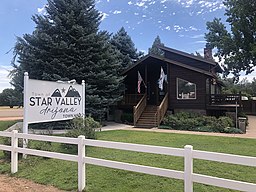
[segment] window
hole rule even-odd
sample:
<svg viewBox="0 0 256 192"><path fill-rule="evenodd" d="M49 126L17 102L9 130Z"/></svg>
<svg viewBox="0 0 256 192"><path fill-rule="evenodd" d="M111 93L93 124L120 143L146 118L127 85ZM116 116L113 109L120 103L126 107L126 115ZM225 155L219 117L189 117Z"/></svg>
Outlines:
<svg viewBox="0 0 256 192"><path fill-rule="evenodd" d="M196 99L196 84L190 82L182 79L177 78L177 99Z"/></svg>

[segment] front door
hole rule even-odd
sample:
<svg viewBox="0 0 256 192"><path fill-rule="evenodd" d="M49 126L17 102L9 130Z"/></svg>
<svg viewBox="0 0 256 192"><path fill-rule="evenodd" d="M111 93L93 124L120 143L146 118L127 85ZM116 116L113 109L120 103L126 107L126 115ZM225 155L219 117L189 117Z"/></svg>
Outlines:
<svg viewBox="0 0 256 192"><path fill-rule="evenodd" d="M147 94L148 98L147 98L149 106L150 105L157 105L158 101L157 103L158 99L158 88L157 83L153 82L148 82L147 85Z"/></svg>

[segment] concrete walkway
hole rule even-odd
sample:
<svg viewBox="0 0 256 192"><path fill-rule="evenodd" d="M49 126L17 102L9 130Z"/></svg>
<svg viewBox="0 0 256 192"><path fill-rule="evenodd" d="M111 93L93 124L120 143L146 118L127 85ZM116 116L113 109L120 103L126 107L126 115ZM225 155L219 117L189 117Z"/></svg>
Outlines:
<svg viewBox="0 0 256 192"><path fill-rule="evenodd" d="M121 124L113 122L105 122L106 125L100 128L96 129L96 131L109 131L113 130L130 129L134 127L129 125L123 124ZM68 130L57 130L39 129L30 129L27 131L31 134L40 134L44 135L55 134L63 134L67 133ZM4 130L9 132L13 130L22 130L23 122L17 122L17 123L10 127L6 130Z"/></svg>
<svg viewBox="0 0 256 192"><path fill-rule="evenodd" d="M174 130L160 129L156 128L148 129L139 128L135 128L131 125L122 124L113 122L106 122L106 126L104 126L100 129L97 129L97 131L101 131L120 130L141 131L159 132L164 133L168 133L187 134L201 135L218 136L230 137L247 138L251 138L256 139L256 116L248 116L249 125L248 125L246 134L231 134L221 133L201 132L188 131ZM29 133L38 134L50 134L48 133L55 134L62 134L67 132L67 130L54 130L50 132L49 131L49 130L42 129L40 130L29 130ZM22 122L20 122L19 124L18 122L18 127L22 127ZM7 117L5 120L9 120Z"/></svg>
<svg viewBox="0 0 256 192"><path fill-rule="evenodd" d="M123 129L126 130L143 131L157 132L168 133L186 134L200 135L217 136L229 137L246 138L251 138L256 139L256 116L248 116L248 120L249 124L247 127L247 132L244 134L233 134L221 133L203 132L188 131L176 130L159 129L157 128L147 129L135 128L131 126L128 128Z"/></svg>
<svg viewBox="0 0 256 192"><path fill-rule="evenodd" d="M248 120L249 124L247 127L247 130L245 135L249 136L253 138L256 138L256 116L248 116Z"/></svg>

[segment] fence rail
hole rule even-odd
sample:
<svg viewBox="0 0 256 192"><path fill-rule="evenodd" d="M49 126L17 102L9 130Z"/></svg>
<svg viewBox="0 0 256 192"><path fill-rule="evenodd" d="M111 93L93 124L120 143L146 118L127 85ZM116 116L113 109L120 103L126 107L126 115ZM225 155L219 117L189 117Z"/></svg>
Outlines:
<svg viewBox="0 0 256 192"><path fill-rule="evenodd" d="M78 162L78 191L82 191L85 187L85 164L90 164L112 168L148 174L177 179L184 180L184 192L193 192L193 182L231 189L249 192L255 192L256 184L245 182L215 177L193 173L193 159L198 159L221 162L256 167L256 157L252 157L210 152L201 151L197 150L193 150L193 147L189 145L185 146L184 149L165 147L145 145L116 142L93 140L87 139L83 136L79 136L78 138L73 138L49 136L27 134L19 133L16 130L10 133L6 132L0 132L1 137L11 137L11 146L0 145L0 150L11 151L11 172L15 174L18 170L18 153L23 153L29 155L33 155L64 160ZM167 169L133 164L95 158L85 156L85 146L91 146L115 149L149 153L184 157L184 171L171 170ZM73 144L78 145L78 154L74 155L52 152L38 150L18 147L18 138L61 143Z"/></svg>

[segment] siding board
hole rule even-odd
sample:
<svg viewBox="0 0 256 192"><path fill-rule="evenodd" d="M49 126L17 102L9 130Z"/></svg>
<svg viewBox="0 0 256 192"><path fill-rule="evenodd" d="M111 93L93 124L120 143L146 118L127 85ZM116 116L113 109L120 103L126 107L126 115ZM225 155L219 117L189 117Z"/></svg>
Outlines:
<svg viewBox="0 0 256 192"><path fill-rule="evenodd" d="M169 108L172 109L205 109L206 103L205 105L206 100L205 96L206 90L206 79L207 77L203 74L193 71L174 65L169 65ZM177 78L183 79L196 84L196 99L186 99L188 100L181 99L177 99L177 83L176 85Z"/></svg>

